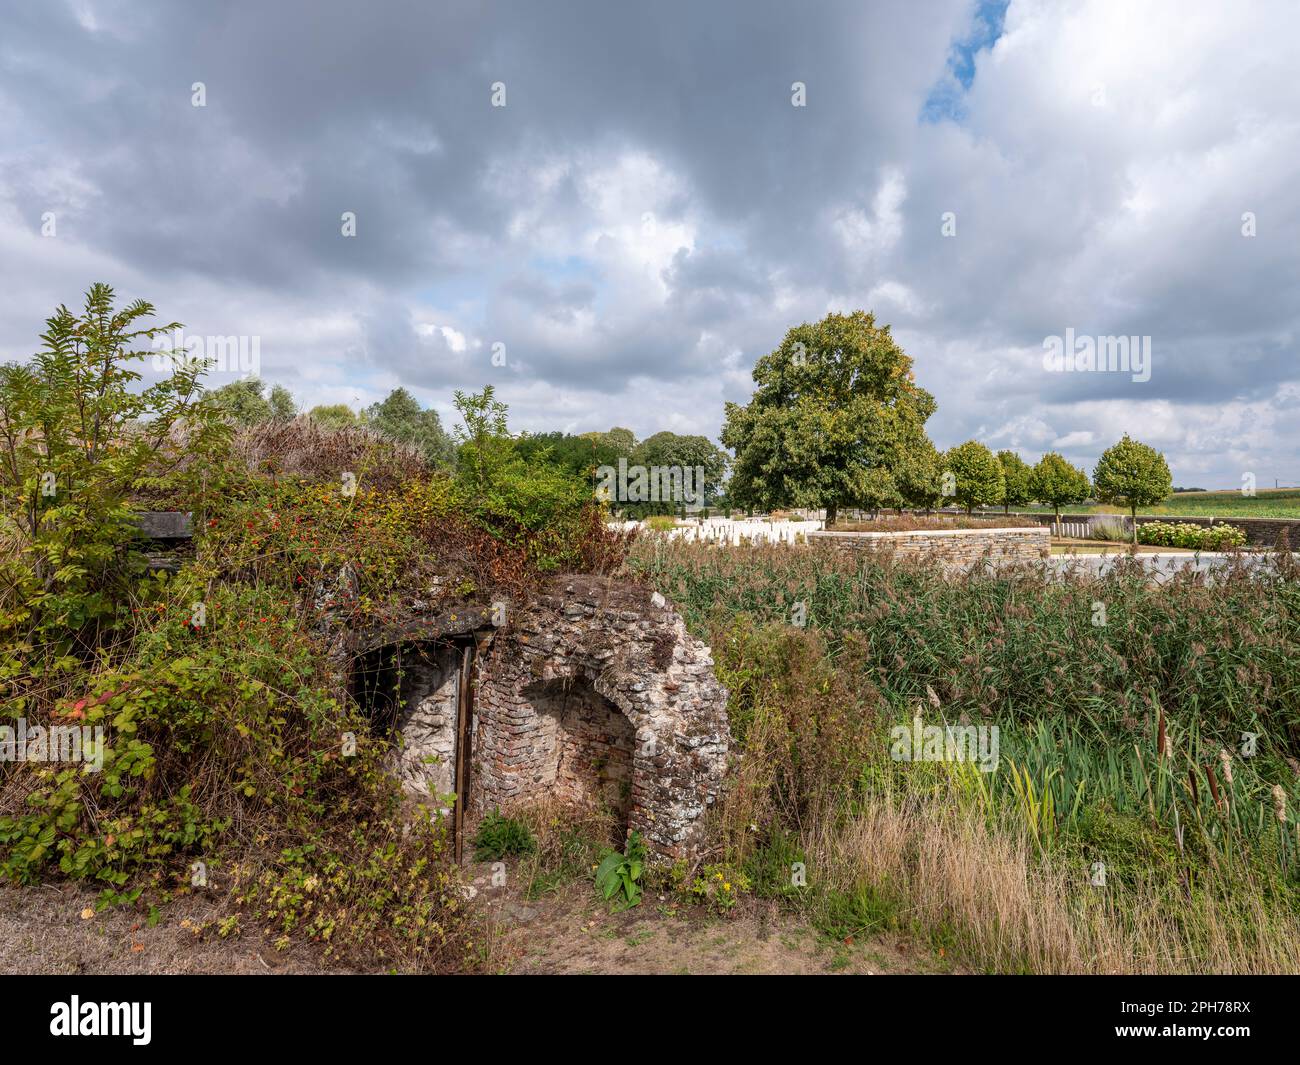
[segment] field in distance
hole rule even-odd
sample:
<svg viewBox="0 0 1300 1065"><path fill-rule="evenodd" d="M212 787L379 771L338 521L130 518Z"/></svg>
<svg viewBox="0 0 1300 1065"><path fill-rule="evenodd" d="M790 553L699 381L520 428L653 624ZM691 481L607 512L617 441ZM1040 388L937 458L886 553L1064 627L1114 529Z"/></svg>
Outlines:
<svg viewBox="0 0 1300 1065"><path fill-rule="evenodd" d="M1281 488L1277 489L1258 489L1254 497L1244 496L1238 490L1175 493L1161 505L1137 508L1139 515L1164 515L1178 517L1300 518L1300 488ZM1104 505L1065 507L1067 513L1126 514L1126 508ZM1020 508L1027 512L1052 512L1050 507L1033 506Z"/></svg>

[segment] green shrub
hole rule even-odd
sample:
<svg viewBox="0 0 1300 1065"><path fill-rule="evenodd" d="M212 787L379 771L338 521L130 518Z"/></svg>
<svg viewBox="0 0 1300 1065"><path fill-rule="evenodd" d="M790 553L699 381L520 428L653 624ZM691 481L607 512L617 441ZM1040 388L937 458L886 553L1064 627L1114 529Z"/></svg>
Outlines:
<svg viewBox="0 0 1300 1065"><path fill-rule="evenodd" d="M804 850L794 833L778 825L771 834L746 858L743 869L755 896L767 898L782 898L802 895L807 889L796 882L793 874L796 867L802 865L806 868L807 859Z"/></svg>
<svg viewBox="0 0 1300 1065"><path fill-rule="evenodd" d="M527 826L520 821L502 816L498 810L493 810L483 817L474 840L475 858L479 861L493 861L508 856L515 856L531 853L536 848L536 841Z"/></svg>
<svg viewBox="0 0 1300 1065"><path fill-rule="evenodd" d="M737 904L739 900L751 890L752 884L744 871L728 863L711 863L705 865L690 885L690 894L719 916L729 913Z"/></svg>
<svg viewBox="0 0 1300 1065"><path fill-rule="evenodd" d="M1230 525L1220 524L1204 527L1194 523L1174 522L1142 522L1138 527L1138 542L1143 544L1209 551L1221 551L1243 546L1247 540L1243 529Z"/></svg>
<svg viewBox="0 0 1300 1065"><path fill-rule="evenodd" d="M0 466L0 659L0 678L21 677L58 659L65 677L71 656L84 661L129 624L118 608L144 567L130 499L141 491L163 487L194 488L194 466L177 470L171 434L184 425L190 451L200 467L210 459L227 435L214 407L199 402L201 366L178 359L174 372L144 389L136 365L159 354L147 347L179 324L144 326L155 310L144 300L116 310L112 288L98 283L90 288L79 316L61 306L47 322L42 347L28 363L0 365L0 435L6 459ZM42 688L62 678L34 680Z"/></svg>
<svg viewBox="0 0 1300 1065"><path fill-rule="evenodd" d="M900 927L899 903L869 883L862 883L850 890L831 890L814 907L813 924L820 933L835 941L840 942Z"/></svg>

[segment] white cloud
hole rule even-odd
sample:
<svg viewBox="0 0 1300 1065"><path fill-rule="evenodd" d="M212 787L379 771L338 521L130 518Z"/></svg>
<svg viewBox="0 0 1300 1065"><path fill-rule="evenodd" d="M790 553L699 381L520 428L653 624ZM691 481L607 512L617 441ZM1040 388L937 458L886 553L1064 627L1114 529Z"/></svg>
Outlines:
<svg viewBox="0 0 1300 1065"><path fill-rule="evenodd" d="M299 14L232 5L218 34L207 14L76 0L48 27L20 22L0 57L0 343L7 358L30 352L43 317L102 277L199 333L261 334L264 376L290 384L306 402L371 402L400 382L446 411L451 389L495 381L521 427L718 430L724 400L748 397L751 365L793 325L833 310L872 309L915 359L917 377L940 401L930 432L944 446L975 436L1028 453L1059 446L1084 465L1127 430L1167 450L1178 480L1235 483L1240 470L1300 480L1296 431L1300 202L1300 16L1290 4L1210 5L1012 0L999 41L978 55L961 122L918 120L954 35L964 34L973 5L817 5L816 10L690 13L724 36L670 34L685 8L582 27L522 7L443 20L436 35L388 12L357 21L343 7L295 52L278 47ZM1042 372L1042 338L1065 331L1152 335L1157 363L1150 383ZM490 112L477 89L484 55L512 66L509 108ZM207 110L188 108L188 82L149 60L165 53L187 69L216 69ZM789 108L790 65L809 81L809 108ZM338 238L338 212L358 209L362 234L352 243ZM106 32L123 51L110 70L96 60ZM59 213L57 239L37 236L44 209ZM508 344L508 367L490 366L492 342ZM1241 237L1242 212L1255 212L1259 236ZM957 236L940 235L943 211L956 212Z"/></svg>

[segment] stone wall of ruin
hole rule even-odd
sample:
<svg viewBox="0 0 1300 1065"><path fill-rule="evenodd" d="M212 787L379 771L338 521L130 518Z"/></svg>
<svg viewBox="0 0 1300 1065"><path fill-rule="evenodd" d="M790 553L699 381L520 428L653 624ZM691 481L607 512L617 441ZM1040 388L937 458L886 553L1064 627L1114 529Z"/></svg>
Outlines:
<svg viewBox="0 0 1300 1065"><path fill-rule="evenodd" d="M557 580L540 595L513 614L480 661L475 694L475 731L470 780L470 813L479 814L555 793L591 802L591 764L604 744L608 754L632 744L627 792L627 827L640 832L652 852L673 857L690 854L702 835L704 814L717 798L725 770L729 738L725 691L715 679L708 647L689 635L680 616L656 592L603 578L571 577ZM584 733L584 741L576 744L572 730L565 739L587 764L571 760L556 776L557 723L563 731L566 710L557 718L550 695L566 686L583 692L580 710L568 726ZM609 714L622 715L630 729L619 724ZM585 690L604 700L596 705ZM606 782L622 786L616 775Z"/></svg>
<svg viewBox="0 0 1300 1065"><path fill-rule="evenodd" d="M460 651L452 646L430 644L407 652L400 664L402 675L399 691L403 705L395 727L396 741L388 765L407 793L420 798L455 795L455 764L460 676Z"/></svg>

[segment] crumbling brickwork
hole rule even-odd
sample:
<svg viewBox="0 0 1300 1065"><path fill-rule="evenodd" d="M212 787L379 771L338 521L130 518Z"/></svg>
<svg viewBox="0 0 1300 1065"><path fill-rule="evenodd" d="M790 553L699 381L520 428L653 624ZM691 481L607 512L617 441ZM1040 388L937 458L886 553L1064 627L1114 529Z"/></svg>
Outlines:
<svg viewBox="0 0 1300 1065"><path fill-rule="evenodd" d="M618 708L596 692L586 679L572 681L544 682L528 686L524 694L538 715L537 768L532 781L534 789L541 788L570 803L601 804L612 810L625 827L630 809L635 735L630 721Z"/></svg>
<svg viewBox="0 0 1300 1065"><path fill-rule="evenodd" d="M352 636L351 653L401 648L401 709L395 723L396 741L390 764L409 795L421 800L464 791L455 778L460 649L474 643L467 744L467 809L471 817L546 797L608 807L627 830L639 830L652 854L676 857L692 854L701 840L704 814L717 798L726 769L729 737L725 690L715 678L708 647L687 633L684 621L660 595L638 586L605 578L571 576L555 579L535 597L494 612L491 604L460 602L414 613L403 623ZM505 622L494 629L494 615Z"/></svg>
<svg viewBox="0 0 1300 1065"><path fill-rule="evenodd" d="M584 802L600 797L592 791L626 788L627 826L640 832L653 852L674 857L690 854L699 841L704 813L717 797L726 766L728 743L726 693L714 676L708 648L688 634L681 618L656 592L603 578L571 577L555 581L542 595L516 612L480 663L476 685L473 765L470 777L470 812L509 806L556 791ZM566 686L580 701L556 714L555 693Z"/></svg>

